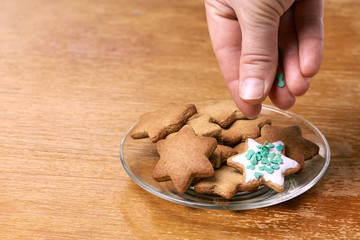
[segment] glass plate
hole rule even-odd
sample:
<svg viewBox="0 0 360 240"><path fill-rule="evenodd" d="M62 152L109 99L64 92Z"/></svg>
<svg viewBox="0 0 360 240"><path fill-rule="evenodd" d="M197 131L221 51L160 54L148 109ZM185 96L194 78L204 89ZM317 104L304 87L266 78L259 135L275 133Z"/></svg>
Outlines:
<svg viewBox="0 0 360 240"><path fill-rule="evenodd" d="M241 192L236 194L234 198L228 200L216 195L196 194L191 187L186 193L178 193L170 181L166 182L156 182L152 177L152 172L159 158L155 144L151 142L148 138L144 139L133 140L129 135L129 131L139 122L136 122L126 133L121 143L120 150L120 157L124 168L128 174L136 183L149 192L159 197L172 202L196 208L236 210L244 210L270 206L276 204L289 200L305 192L315 185L321 178L325 172L330 162L330 150L327 141L323 135L313 124L296 114L287 111L283 111L267 105L263 105L261 115L272 118L272 125L285 127L295 125L300 126L304 137L316 143L320 148L319 154L310 160L306 161L304 173L298 175L294 174L286 177L285 183L284 192L278 193L265 186L254 192Z"/></svg>

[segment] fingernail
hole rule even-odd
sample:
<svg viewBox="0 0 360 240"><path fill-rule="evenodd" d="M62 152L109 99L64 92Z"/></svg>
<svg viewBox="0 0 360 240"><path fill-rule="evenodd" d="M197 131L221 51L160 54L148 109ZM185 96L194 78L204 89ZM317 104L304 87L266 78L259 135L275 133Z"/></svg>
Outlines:
<svg viewBox="0 0 360 240"><path fill-rule="evenodd" d="M239 93L240 97L245 100L255 100L260 99L263 97L264 93L264 81L257 78L247 78L242 82Z"/></svg>

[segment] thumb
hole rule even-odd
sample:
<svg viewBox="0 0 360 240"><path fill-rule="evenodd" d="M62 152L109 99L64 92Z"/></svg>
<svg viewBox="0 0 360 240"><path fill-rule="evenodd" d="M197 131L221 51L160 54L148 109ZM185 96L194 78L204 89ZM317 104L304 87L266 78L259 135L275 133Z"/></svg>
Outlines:
<svg viewBox="0 0 360 240"><path fill-rule="evenodd" d="M239 97L245 102L252 104L259 104L266 98L272 86L276 72L278 55L278 31L280 16L290 7L294 0L285 0L281 1L267 0L247 1L237 1L238 6L234 8L238 16L242 35L242 48L239 71Z"/></svg>

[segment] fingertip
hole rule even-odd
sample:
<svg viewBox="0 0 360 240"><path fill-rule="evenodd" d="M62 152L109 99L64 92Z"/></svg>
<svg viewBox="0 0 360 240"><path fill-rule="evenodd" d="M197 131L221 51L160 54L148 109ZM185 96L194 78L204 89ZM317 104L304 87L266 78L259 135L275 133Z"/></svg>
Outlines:
<svg viewBox="0 0 360 240"><path fill-rule="evenodd" d="M304 76L301 69L299 52L298 47L295 40L290 42L283 42L281 46L282 48L282 58L280 62L281 67L278 70L283 73L284 78L286 81L286 86L292 95L297 96L301 96L305 94L308 90L310 86L310 78Z"/></svg>
<svg viewBox="0 0 360 240"><path fill-rule="evenodd" d="M305 78L299 70L300 69L294 69L290 66L286 66L285 78L286 78L287 87L290 93L295 96L301 96L305 94L308 90L310 86L310 78Z"/></svg>
<svg viewBox="0 0 360 240"><path fill-rule="evenodd" d="M321 57L313 57L309 56L307 57L300 57L300 64L301 72L304 77L309 79L310 78L314 77L318 72L320 69L321 61Z"/></svg>
<svg viewBox="0 0 360 240"><path fill-rule="evenodd" d="M257 117L260 113L262 108L262 104L253 105L247 104L240 108L240 109L243 113L245 117L249 119L253 119Z"/></svg>
<svg viewBox="0 0 360 240"><path fill-rule="evenodd" d="M249 103L240 98L239 93L239 80L235 80L227 83L228 88L235 103L240 110L244 115L247 118L252 119L257 117L261 111L262 106L261 103Z"/></svg>
<svg viewBox="0 0 360 240"><path fill-rule="evenodd" d="M295 103L296 101L296 97L293 95L291 93L287 87L286 86L281 88L274 84L269 94L269 97L276 107L277 107L283 110L287 110L292 107Z"/></svg>
<svg viewBox="0 0 360 240"><path fill-rule="evenodd" d="M324 46L324 24L323 20L324 2L323 0L305 0L303 1L297 1L294 5L294 17L296 30L298 38L299 46L299 50L300 66L303 77L311 78L319 71L322 59Z"/></svg>
<svg viewBox="0 0 360 240"><path fill-rule="evenodd" d="M283 110L286 110L290 108L295 104L296 98L292 93L290 89L291 81L286 77L290 75L288 73L284 78L284 72L283 68L282 63L280 63L278 68L278 72L276 75L276 79L273 84L269 94L269 97L276 107L277 107ZM300 86L296 85L295 83L295 88ZM298 81L292 81L296 83ZM301 85L303 84L298 84Z"/></svg>
<svg viewBox="0 0 360 240"><path fill-rule="evenodd" d="M280 97L278 97L282 95L281 94L271 93L270 92L269 97L276 107L277 107L283 110L287 110L289 109L295 104L296 100L295 96L291 95L291 94Z"/></svg>
<svg viewBox="0 0 360 240"><path fill-rule="evenodd" d="M262 104L250 104L243 101L239 98L234 98L234 100L236 104L242 113L243 113L245 117L249 119L253 119L257 117L260 113L262 108Z"/></svg>
<svg viewBox="0 0 360 240"><path fill-rule="evenodd" d="M256 78L247 78L240 82L239 91L239 96L242 100L251 104L257 104L261 103L264 97L264 81L260 79Z"/></svg>
<svg viewBox="0 0 360 240"><path fill-rule="evenodd" d="M302 96L307 92L310 86L310 80L309 78L305 78L301 76L298 80L297 82L293 82L289 81L288 86L289 90L291 93L293 95L297 97ZM296 83L298 82L299 84ZM299 83L300 82L302 83Z"/></svg>
<svg viewBox="0 0 360 240"><path fill-rule="evenodd" d="M323 42L319 39L320 40L314 39L316 40L312 39L305 40L305 39L301 42L299 55L300 61L300 66L302 75L307 78L310 78L317 74L320 68L322 60L323 50Z"/></svg>

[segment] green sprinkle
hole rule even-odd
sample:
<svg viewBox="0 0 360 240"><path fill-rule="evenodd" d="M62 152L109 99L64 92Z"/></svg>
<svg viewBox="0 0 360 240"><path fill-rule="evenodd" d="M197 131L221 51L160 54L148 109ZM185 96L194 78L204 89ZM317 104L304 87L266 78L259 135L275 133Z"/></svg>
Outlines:
<svg viewBox="0 0 360 240"><path fill-rule="evenodd" d="M284 88L285 83L284 85L283 78L283 74L279 73L276 73L276 77L278 80L278 87L282 88L283 86Z"/></svg>
<svg viewBox="0 0 360 240"><path fill-rule="evenodd" d="M271 159L270 162L274 164L278 164L279 163L277 159Z"/></svg>
<svg viewBox="0 0 360 240"><path fill-rule="evenodd" d="M283 163L283 161L281 157L281 154L278 154L274 160L281 164Z"/></svg>
<svg viewBox="0 0 360 240"><path fill-rule="evenodd" d="M270 160L273 160L276 154L275 153L271 153L268 155Z"/></svg>
<svg viewBox="0 0 360 240"><path fill-rule="evenodd" d="M267 142L266 140L265 143L262 145L255 146L262 151L270 152L269 151L269 147L266 146Z"/></svg>
<svg viewBox="0 0 360 240"><path fill-rule="evenodd" d="M265 146L263 150L265 152L267 153L265 154L269 154L270 149L268 148L270 147Z"/></svg>
<svg viewBox="0 0 360 240"><path fill-rule="evenodd" d="M265 171L270 174L272 174L274 171L274 169L272 168L266 168Z"/></svg>
<svg viewBox="0 0 360 240"><path fill-rule="evenodd" d="M262 159L262 155L260 151L259 150L256 154L256 160L259 161Z"/></svg>
<svg viewBox="0 0 360 240"><path fill-rule="evenodd" d="M258 162L257 157L256 159L256 154L255 154L251 157L250 161L252 165L256 165Z"/></svg>
<svg viewBox="0 0 360 240"><path fill-rule="evenodd" d="M251 149L249 150L248 150L246 155L245 156L249 161L251 158L255 153L255 151Z"/></svg>
<svg viewBox="0 0 360 240"><path fill-rule="evenodd" d="M270 165L271 163L267 160L268 159L264 157L263 159L262 157L261 163L263 164Z"/></svg>
<svg viewBox="0 0 360 240"><path fill-rule="evenodd" d="M245 168L253 170L255 169L255 166L253 165L249 165Z"/></svg>
<svg viewBox="0 0 360 240"><path fill-rule="evenodd" d="M277 164L272 164L270 167L275 170L278 170L279 169L279 165Z"/></svg>
<svg viewBox="0 0 360 240"><path fill-rule="evenodd" d="M266 167L264 166L259 166L259 170L262 171L264 171Z"/></svg>
<svg viewBox="0 0 360 240"><path fill-rule="evenodd" d="M285 86L284 82L283 81L279 79L278 86L279 87L281 88Z"/></svg>
<svg viewBox="0 0 360 240"><path fill-rule="evenodd" d="M255 178L259 178L263 176L263 174L258 172L255 172L254 174Z"/></svg>
<svg viewBox="0 0 360 240"><path fill-rule="evenodd" d="M269 143L268 146L269 148L273 148L274 146L274 144L273 143Z"/></svg>
<svg viewBox="0 0 360 240"><path fill-rule="evenodd" d="M281 152L283 149L283 145L279 144L280 145L276 146L276 149Z"/></svg>

